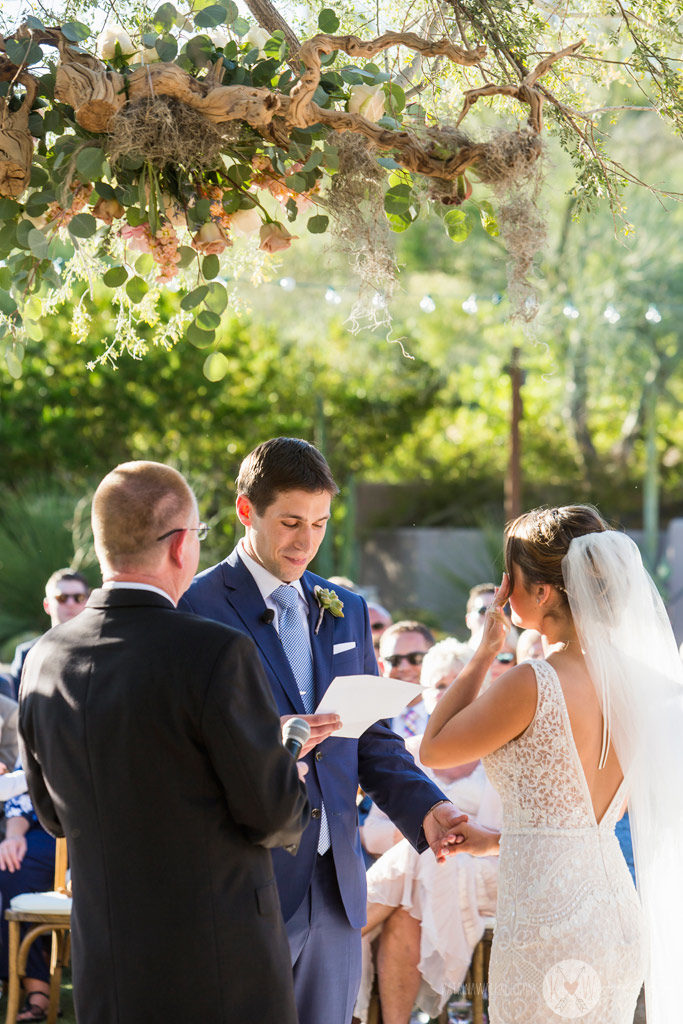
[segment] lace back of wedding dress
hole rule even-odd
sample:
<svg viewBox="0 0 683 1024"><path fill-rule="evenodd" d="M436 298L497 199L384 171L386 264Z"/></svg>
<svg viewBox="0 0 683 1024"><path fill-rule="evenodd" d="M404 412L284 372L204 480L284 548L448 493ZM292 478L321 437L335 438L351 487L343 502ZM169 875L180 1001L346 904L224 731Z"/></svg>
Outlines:
<svg viewBox="0 0 683 1024"><path fill-rule="evenodd" d="M501 845L497 922L490 971L490 1024L543 1024L563 1018L580 1017L582 1024L630 1024L643 975L642 920L637 896L614 832L622 798L618 792L598 826L572 732L559 679L549 662L533 661L538 693L536 714L526 732L484 759L485 770L503 800L504 821Z"/></svg>

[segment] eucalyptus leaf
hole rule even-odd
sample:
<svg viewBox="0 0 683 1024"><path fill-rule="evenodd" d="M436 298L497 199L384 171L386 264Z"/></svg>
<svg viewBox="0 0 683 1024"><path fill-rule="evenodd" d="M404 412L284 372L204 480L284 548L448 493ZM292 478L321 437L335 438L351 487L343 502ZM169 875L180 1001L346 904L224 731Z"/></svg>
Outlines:
<svg viewBox="0 0 683 1024"><path fill-rule="evenodd" d="M180 303L181 308L186 311L196 308L205 298L209 290L208 285L202 285L194 289L184 296Z"/></svg>
<svg viewBox="0 0 683 1024"><path fill-rule="evenodd" d="M92 236L97 229L97 221L91 214L81 213L75 215L69 223L68 230L71 235L78 238L88 238Z"/></svg>
<svg viewBox="0 0 683 1024"><path fill-rule="evenodd" d="M307 223L308 231L314 234L320 234L325 232L329 224L329 217L325 215L318 215L310 217Z"/></svg>
<svg viewBox="0 0 683 1024"><path fill-rule="evenodd" d="M214 331L220 326L221 320L219 315L209 310L204 309L196 317L196 323L199 328L205 331Z"/></svg>
<svg viewBox="0 0 683 1024"><path fill-rule="evenodd" d="M76 168L85 181L91 181L99 177L105 160L105 154L99 146L88 146L80 151L76 158Z"/></svg>
<svg viewBox="0 0 683 1024"><path fill-rule="evenodd" d="M220 268L220 262L217 255L213 254L208 254L202 262L202 274L206 280L211 280L218 275Z"/></svg>
<svg viewBox="0 0 683 1024"><path fill-rule="evenodd" d="M237 5L233 0L225 0L222 5L225 9L225 21L227 25L232 25L238 16L239 12Z"/></svg>
<svg viewBox="0 0 683 1024"><path fill-rule="evenodd" d="M142 278L137 275L130 279L126 285L126 292L130 300L134 304L139 303L147 293L149 289L148 283Z"/></svg>
<svg viewBox="0 0 683 1024"><path fill-rule="evenodd" d="M20 42L8 37L5 41L5 46L7 54L11 61L18 66L22 65L29 66L42 61L43 55L41 48L36 44L32 42L30 38Z"/></svg>
<svg viewBox="0 0 683 1024"><path fill-rule="evenodd" d="M170 3L163 3L156 11L153 16L155 28L166 32L174 25L178 15L176 8Z"/></svg>
<svg viewBox="0 0 683 1024"><path fill-rule="evenodd" d="M388 101L388 109L394 115L400 113L405 107L405 94L403 89L394 82L387 82L384 87L384 91L387 95Z"/></svg>
<svg viewBox="0 0 683 1024"><path fill-rule="evenodd" d="M392 231L398 233L405 231L411 224L413 219L409 213L399 214L395 214L387 213L386 216Z"/></svg>
<svg viewBox="0 0 683 1024"><path fill-rule="evenodd" d="M0 219L5 221L14 219L20 210L19 204L13 200L8 198L0 197Z"/></svg>
<svg viewBox="0 0 683 1024"><path fill-rule="evenodd" d="M249 22L245 19L239 16L233 21L231 26L233 30L240 38L246 35L251 27Z"/></svg>
<svg viewBox="0 0 683 1024"><path fill-rule="evenodd" d="M111 200L117 199L117 195L115 189L109 184L103 181L99 180L94 183L95 190L102 199Z"/></svg>
<svg viewBox="0 0 683 1024"><path fill-rule="evenodd" d="M471 232L473 227L473 221L469 213L460 209L455 209L448 211L443 220L449 236L454 242L460 242L465 241Z"/></svg>
<svg viewBox="0 0 683 1024"><path fill-rule="evenodd" d="M90 28L84 24L78 21L72 21L61 25L61 32L69 42L78 43L88 38L91 34Z"/></svg>
<svg viewBox="0 0 683 1024"><path fill-rule="evenodd" d="M318 14L318 26L323 33L332 35L336 33L340 25L339 18L334 10L330 8L325 8Z"/></svg>
<svg viewBox="0 0 683 1024"><path fill-rule="evenodd" d="M35 227L28 234L27 240L32 253L36 258L41 260L48 257L48 240L42 232Z"/></svg>
<svg viewBox="0 0 683 1024"><path fill-rule="evenodd" d="M209 355L204 363L203 370L204 376L210 381L216 383L222 380L227 374L229 370L229 363L225 355L219 352L216 352Z"/></svg>
<svg viewBox="0 0 683 1024"><path fill-rule="evenodd" d="M199 327L196 320L186 328L186 337L191 344L200 349L207 348L214 344L215 340L215 330L206 331Z"/></svg>
<svg viewBox="0 0 683 1024"><path fill-rule="evenodd" d="M139 275L144 276L148 275L152 270L154 266L154 260L151 254L147 253L142 253L135 262L135 269Z"/></svg>
<svg viewBox="0 0 683 1024"><path fill-rule="evenodd" d="M115 266L106 271L102 279L103 283L110 288L116 288L125 283L128 278L128 273L124 267L120 266Z"/></svg>
<svg viewBox="0 0 683 1024"><path fill-rule="evenodd" d="M198 68L206 67L211 64L211 60L214 50L213 44L208 36L204 35L199 35L191 38L184 47L185 52L192 62Z"/></svg>
<svg viewBox="0 0 683 1024"><path fill-rule="evenodd" d="M217 314L222 314L228 305L228 296L226 288L222 283L216 282L212 282L208 287L208 291L205 300L205 305L208 309Z"/></svg>
<svg viewBox="0 0 683 1024"><path fill-rule="evenodd" d="M226 17L226 8L221 5L215 4L198 11L194 16L194 22L195 26L203 28L211 28L225 23Z"/></svg>
<svg viewBox="0 0 683 1024"><path fill-rule="evenodd" d="M33 223L27 219L21 219L17 225L16 230L16 241L18 246L23 249L30 249L30 245L28 241L28 235L34 228Z"/></svg>
<svg viewBox="0 0 683 1024"><path fill-rule="evenodd" d="M0 311L7 316L10 316L17 311L17 305L15 301L8 291L0 288Z"/></svg>
<svg viewBox="0 0 683 1024"><path fill-rule="evenodd" d="M197 258L197 254L195 250L189 246L179 246L178 252L180 259L177 265L180 269L185 269Z"/></svg>
<svg viewBox="0 0 683 1024"><path fill-rule="evenodd" d="M31 173L30 186L35 188L46 184L50 177L44 169L34 162L31 169Z"/></svg>
<svg viewBox="0 0 683 1024"><path fill-rule="evenodd" d="M177 55L178 51L178 43L174 36L166 34L157 39L154 45L157 53L161 61L169 63L173 61Z"/></svg>
<svg viewBox="0 0 683 1024"><path fill-rule="evenodd" d="M348 67L340 68L339 74L346 83L351 85L363 83L364 79L358 68L350 66Z"/></svg>
<svg viewBox="0 0 683 1024"><path fill-rule="evenodd" d="M401 184L391 187L386 193L384 199L384 208L386 213L400 215L406 212L411 204L412 199L412 195L410 186L406 184Z"/></svg>
<svg viewBox="0 0 683 1024"><path fill-rule="evenodd" d="M13 348L7 348L5 352L5 359L8 372L13 379L19 379L22 374L22 362L17 356Z"/></svg>
<svg viewBox="0 0 683 1024"><path fill-rule="evenodd" d="M499 234L499 227L497 222L492 204L488 200L484 200L479 203L480 217L483 229L492 237L497 237Z"/></svg>

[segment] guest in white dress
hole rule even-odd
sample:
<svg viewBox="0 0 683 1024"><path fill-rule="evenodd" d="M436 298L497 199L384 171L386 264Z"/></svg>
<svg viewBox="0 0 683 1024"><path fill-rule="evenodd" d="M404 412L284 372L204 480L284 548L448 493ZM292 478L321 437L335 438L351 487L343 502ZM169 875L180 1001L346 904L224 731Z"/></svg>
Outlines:
<svg viewBox="0 0 683 1024"><path fill-rule="evenodd" d="M498 857L475 857L465 854L447 858L446 864L438 864L432 854L419 856L388 820L373 808L364 827L364 844L371 850L384 853L368 871L368 923L363 932L363 977L354 1016L366 1020L375 967L371 948L376 948L378 984L384 1024L408 1024L414 1004L434 1018L450 996L462 986L475 946L483 934L486 919L494 914L497 891ZM428 772L461 810L493 828L500 828L501 805L478 760L457 768ZM451 637L435 645L424 658L422 677L424 702L430 714L446 689L472 655L471 649ZM420 765L417 753L421 737L414 737L406 743Z"/></svg>

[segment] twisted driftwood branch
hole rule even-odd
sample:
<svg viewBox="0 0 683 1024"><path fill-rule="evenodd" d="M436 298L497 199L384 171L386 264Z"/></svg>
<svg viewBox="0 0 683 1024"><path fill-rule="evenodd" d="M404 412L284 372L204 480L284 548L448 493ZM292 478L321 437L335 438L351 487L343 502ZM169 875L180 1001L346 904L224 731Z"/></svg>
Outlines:
<svg viewBox="0 0 683 1024"><path fill-rule="evenodd" d="M23 72L13 77L27 89L21 105L17 111L10 112L8 102L4 97L0 98L0 196L18 198L25 190L30 180L33 151L33 139L28 126L29 114L37 93L38 86L36 80L28 74ZM11 80L7 62L3 61L0 76L3 80Z"/></svg>
<svg viewBox="0 0 683 1024"><path fill-rule="evenodd" d="M511 96L528 105L530 109L529 120L530 127L537 133L542 132L542 113L544 97L540 91L534 88L536 81L545 74L556 61L566 56L571 56L579 50L585 41L581 40L559 51L548 55L528 74L523 78L519 85L505 85L487 84L480 88L467 90L464 95L464 102L456 126L459 126L466 115L479 98L486 96L497 95Z"/></svg>
<svg viewBox="0 0 683 1024"><path fill-rule="evenodd" d="M473 143L453 131L450 141L456 150L446 158L430 138L423 142L413 132L384 128L357 113L324 109L312 100L321 78L321 56L339 50L352 57L368 59L391 47L404 46L423 56L447 58L463 67L479 64L487 53L484 46L468 49L456 46L448 39L429 40L409 32L388 32L368 42L352 35L339 36L320 34L303 43L296 56L305 68L290 95L266 88L220 85L221 74L209 74L203 79L196 79L174 63L158 63L137 68L127 76L109 70L95 57L72 50L58 28L37 32L22 26L15 36L58 47L61 57L54 97L74 108L76 121L89 132L106 133L112 117L129 103L147 96L170 96L186 104L217 125L236 120L247 122L268 141L287 146L291 129L320 124L339 132L348 131L363 135L372 146L391 152L404 168L430 177L453 181L470 166L486 158L489 145ZM490 95L512 96L529 106L529 126L534 133L541 132L543 96L534 83L559 59L577 52L580 42L548 56L517 85L489 85L466 91L458 126L479 97ZM540 151L537 145L527 146L527 159L534 160ZM255 7L268 5L268 0L251 0ZM26 121L35 91L30 102L22 107ZM25 176L15 175L17 188ZM25 79L35 83L31 75L23 73ZM7 59L3 63L18 72ZM4 49L4 41L0 39L0 51Z"/></svg>

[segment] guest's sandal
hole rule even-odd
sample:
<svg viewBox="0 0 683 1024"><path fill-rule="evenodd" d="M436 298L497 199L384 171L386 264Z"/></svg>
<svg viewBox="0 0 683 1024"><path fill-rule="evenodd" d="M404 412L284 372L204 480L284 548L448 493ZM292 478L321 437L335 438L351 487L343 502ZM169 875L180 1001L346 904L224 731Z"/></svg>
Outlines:
<svg viewBox="0 0 683 1024"><path fill-rule="evenodd" d="M49 1003L49 996L43 993L37 992L27 994L24 1005L17 1015L16 1022L39 1022L46 1021ZM45 1005L38 1005L37 999L46 1000Z"/></svg>

